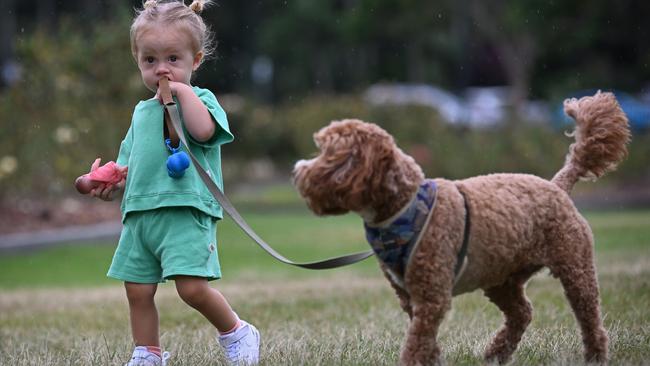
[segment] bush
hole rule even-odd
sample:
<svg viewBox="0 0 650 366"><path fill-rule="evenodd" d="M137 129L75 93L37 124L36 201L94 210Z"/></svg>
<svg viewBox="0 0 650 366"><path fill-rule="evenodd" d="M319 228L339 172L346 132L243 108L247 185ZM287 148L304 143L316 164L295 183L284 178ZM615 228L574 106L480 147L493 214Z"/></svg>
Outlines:
<svg viewBox="0 0 650 366"><path fill-rule="evenodd" d="M521 125L491 130L471 130L446 123L439 114L427 107L410 106L396 107L371 107L355 96L320 96L308 98L298 103L280 107L273 113L279 125L286 126L292 146L300 158L313 156L316 151L312 136L314 132L327 125L330 121L348 118L357 118L378 124L392 134L400 147L415 158L428 176L442 176L452 178L459 178L483 173L505 171L522 171L536 174L547 175L559 168L569 142L557 137L557 133L539 126ZM549 167L547 161L556 161L555 165Z"/></svg>
<svg viewBox="0 0 650 366"><path fill-rule="evenodd" d="M128 30L129 18L125 14L112 23L98 24L89 31L70 21L63 21L55 32L39 29L20 39L17 44L18 57L24 70L22 79L0 95L0 113L2 120L0 127L0 197L9 194L59 194L71 188L74 177L86 172L94 159L99 156L105 161L116 159L120 142L127 130L134 104L143 97L145 91L130 53Z"/></svg>
<svg viewBox="0 0 650 366"><path fill-rule="evenodd" d="M90 31L71 21L62 21L55 33L40 28L18 40L18 56L24 71L24 77L11 88L3 91L0 97L0 200L10 195L53 196L74 193L72 183L75 177L87 171L91 162L98 156L105 162L116 158L120 142L129 126L133 108L137 101L150 96L142 84L139 73L130 53L128 30L131 16L124 12L110 23L98 23ZM312 135L333 120L356 118L377 123L393 135L402 149L416 158L428 176L454 179L494 172L525 172L549 178L559 169L572 140L544 126L512 122L504 127L484 130L470 130L445 123L436 112L426 107L409 106L397 107L371 107L356 95L310 95L275 106L256 103L249 99L233 95L218 95L219 99L228 113L231 127L236 137L235 142L224 147L224 174L227 180L239 179L246 168L245 161L261 159L283 165L299 159L312 157L316 151ZM634 136L629 158L610 179L615 180L647 179L649 175L650 135Z"/></svg>
<svg viewBox="0 0 650 366"><path fill-rule="evenodd" d="M371 107L357 96L343 95L316 95L274 107L249 105L238 112L229 114L237 139L227 150L225 160L242 158L247 159L267 157L282 164L300 159L313 157L317 151L312 138L314 133L334 120L357 118L378 124L392 134L400 147L415 158L428 176L454 179L497 172L517 172L533 174L548 178L552 177L562 165L573 139L565 136L563 131L554 130L548 126L515 121L496 128L474 130L448 124L431 108L414 106L392 107ZM611 180L635 180L649 178L650 135L640 135L633 138L628 159L620 165L619 172L610 176Z"/></svg>

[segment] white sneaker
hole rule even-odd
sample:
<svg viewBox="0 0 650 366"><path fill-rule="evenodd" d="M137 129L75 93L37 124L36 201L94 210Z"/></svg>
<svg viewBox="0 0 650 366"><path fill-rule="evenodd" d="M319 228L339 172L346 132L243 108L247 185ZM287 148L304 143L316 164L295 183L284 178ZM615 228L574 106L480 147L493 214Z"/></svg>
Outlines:
<svg viewBox="0 0 650 366"><path fill-rule="evenodd" d="M226 335L218 337L218 341L225 351L226 357L232 365L254 365L258 364L259 360L260 334L256 327L240 319L240 326L234 331Z"/></svg>
<svg viewBox="0 0 650 366"><path fill-rule="evenodd" d="M145 346L136 346L133 352L131 360L124 366L165 366L167 361L170 357L170 352L163 352L161 357L151 352L149 352Z"/></svg>

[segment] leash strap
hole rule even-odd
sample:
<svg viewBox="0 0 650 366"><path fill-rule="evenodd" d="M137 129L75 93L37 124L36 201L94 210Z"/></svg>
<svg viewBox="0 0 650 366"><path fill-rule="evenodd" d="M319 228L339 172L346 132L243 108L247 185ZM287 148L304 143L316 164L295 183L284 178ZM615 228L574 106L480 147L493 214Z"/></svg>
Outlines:
<svg viewBox="0 0 650 366"><path fill-rule="evenodd" d="M455 279L456 280L459 278L465 264L468 250L470 231L471 224L470 221L470 213L468 201L466 196L463 192L459 190L464 200L465 212L466 210L463 242L460 250L457 256L457 260L454 271Z"/></svg>
<svg viewBox="0 0 650 366"><path fill-rule="evenodd" d="M272 248L248 225L229 200L214 182L190 150L181 126L180 118L177 106L173 99L167 78L162 78L159 82L163 102L171 121L171 129L168 123L170 137L174 131L178 136L180 141L184 146L201 179L215 198L226 212L249 237L255 242L265 251L273 257L283 263L307 269L318 270L335 268L344 266L358 262L367 258L373 255L373 251L366 251L315 262L301 263L294 262L284 257Z"/></svg>

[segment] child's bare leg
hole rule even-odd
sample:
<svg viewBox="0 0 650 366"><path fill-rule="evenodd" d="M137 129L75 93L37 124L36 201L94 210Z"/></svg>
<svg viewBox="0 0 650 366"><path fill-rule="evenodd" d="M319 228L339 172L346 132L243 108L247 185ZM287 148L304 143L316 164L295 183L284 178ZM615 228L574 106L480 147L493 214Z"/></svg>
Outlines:
<svg viewBox="0 0 650 366"><path fill-rule="evenodd" d="M125 282L125 287L129 304L132 334L135 345L140 346L160 346L159 335L159 322L157 309L154 300L154 296L157 289L157 284L144 284Z"/></svg>
<svg viewBox="0 0 650 366"><path fill-rule="evenodd" d="M183 276L177 276L174 278L177 291L182 300L198 311L216 327L219 332L227 332L233 329L238 323L238 319L225 298L219 291L209 286L207 280L201 277Z"/></svg>

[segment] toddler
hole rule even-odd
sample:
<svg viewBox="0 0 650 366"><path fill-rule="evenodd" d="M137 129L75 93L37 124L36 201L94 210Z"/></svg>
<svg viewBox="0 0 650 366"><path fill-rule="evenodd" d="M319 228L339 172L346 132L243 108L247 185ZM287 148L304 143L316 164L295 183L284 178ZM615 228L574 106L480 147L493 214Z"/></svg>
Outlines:
<svg viewBox="0 0 650 366"><path fill-rule="evenodd" d="M127 366L164 366L170 353L161 351L158 314L154 299L158 283L173 279L180 298L203 315L218 331L218 340L231 364L258 364L260 335L254 326L238 318L222 294L207 283L221 277L217 251L216 222L223 217L222 209L204 185L193 165L179 176L167 171L166 162L170 154L179 150L178 135L168 130L158 85L159 79L166 77L181 112L183 128L193 153L218 185L223 186L220 162L220 145L233 141L225 113L211 91L190 85L192 74L212 51L212 34L199 15L209 1L194 1L189 7L182 2L147 0L133 21L130 32L131 48L145 85L156 96L136 104L129 130L121 144L116 164L124 176L118 184L102 184L90 192L92 196L111 201L117 191L124 190L121 205L123 229L108 273L109 277L124 281L130 312L130 322L135 348Z"/></svg>

